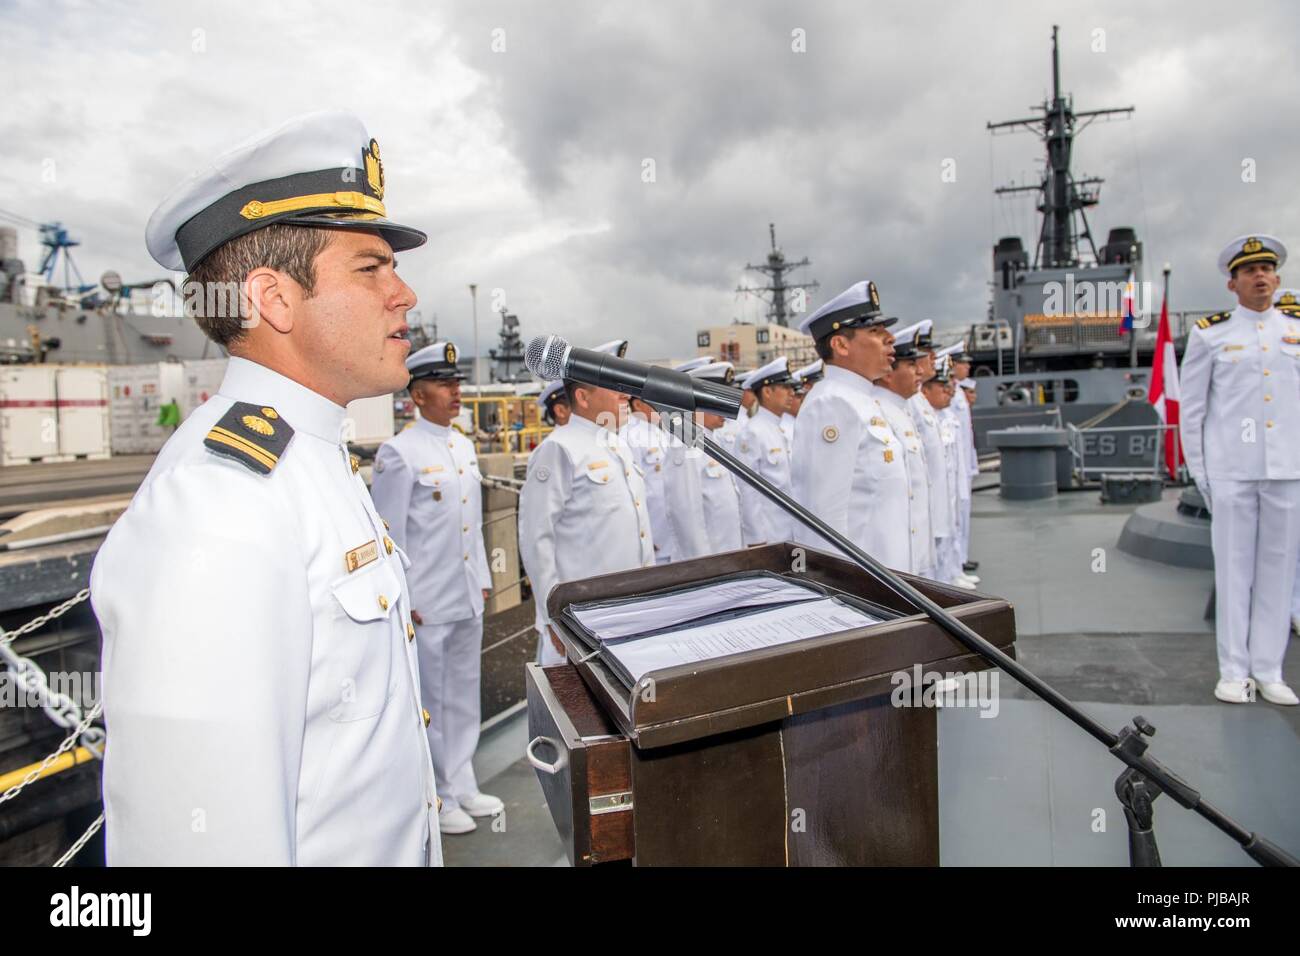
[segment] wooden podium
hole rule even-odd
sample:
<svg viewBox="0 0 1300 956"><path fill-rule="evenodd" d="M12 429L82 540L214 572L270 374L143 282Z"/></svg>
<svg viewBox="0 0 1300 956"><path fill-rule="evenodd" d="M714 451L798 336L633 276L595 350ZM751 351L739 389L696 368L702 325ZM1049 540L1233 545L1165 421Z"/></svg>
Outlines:
<svg viewBox="0 0 1300 956"><path fill-rule="evenodd" d="M802 570L794 574L796 545L779 544L567 583L554 588L547 605L554 631L569 651L563 666L528 665L529 755L571 862L581 866L623 861L638 865L939 865L937 716L933 707L898 707L891 704L895 673L914 669L965 674L991 666L848 561L802 547ZM905 614L873 626L652 673L653 693L627 688L599 658L580 662L587 651L558 615L569 604L638 594L758 569L829 585ZM905 575L909 582L1003 651L1014 656L1014 613L1008 602Z"/></svg>

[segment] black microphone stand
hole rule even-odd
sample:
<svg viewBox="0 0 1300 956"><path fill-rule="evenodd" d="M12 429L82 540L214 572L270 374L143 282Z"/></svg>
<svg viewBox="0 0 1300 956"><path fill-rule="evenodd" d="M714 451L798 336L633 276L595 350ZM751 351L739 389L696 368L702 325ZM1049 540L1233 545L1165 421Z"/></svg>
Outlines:
<svg viewBox="0 0 1300 956"><path fill-rule="evenodd" d="M888 569L715 442L705 429L693 420L694 396L685 388L670 396L687 409L667 404L662 392L649 402L661 415L661 427L690 447L705 452L805 526L832 543L890 591L923 611L933 622L974 653L1000 668L1108 748L1127 768L1116 781L1115 789L1129 826L1130 861L1132 866L1161 866L1153 828L1153 801L1165 791L1180 805L1197 813L1237 842L1252 859L1264 866L1300 866L1298 859L1260 835L1248 830L1202 799L1200 793L1145 752L1156 728L1139 715L1116 735L1074 705L1059 692Z"/></svg>

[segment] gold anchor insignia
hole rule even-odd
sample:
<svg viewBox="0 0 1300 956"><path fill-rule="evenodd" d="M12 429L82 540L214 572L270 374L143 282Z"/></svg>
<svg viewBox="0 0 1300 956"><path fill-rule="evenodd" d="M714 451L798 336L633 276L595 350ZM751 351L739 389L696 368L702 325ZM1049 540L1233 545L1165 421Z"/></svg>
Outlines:
<svg viewBox="0 0 1300 956"><path fill-rule="evenodd" d="M244 427L253 432L265 436L270 436L274 434L274 427L267 421L263 418L252 415L246 415L240 420Z"/></svg>
<svg viewBox="0 0 1300 956"><path fill-rule="evenodd" d="M1251 237L1243 244L1242 252L1248 254L1252 254L1259 251L1263 248L1262 242L1255 237Z"/></svg>
<svg viewBox="0 0 1300 956"><path fill-rule="evenodd" d="M879 301L878 294L873 282L868 282L868 288L870 297L873 307L879 308Z"/></svg>
<svg viewBox="0 0 1300 956"><path fill-rule="evenodd" d="M453 343L447 343L445 350L445 359L448 364L455 365L457 361L457 356L456 349Z"/></svg>
<svg viewBox="0 0 1300 956"><path fill-rule="evenodd" d="M376 140L372 138L367 148L363 152L367 180L376 198L382 200L384 195L385 180L379 147Z"/></svg>

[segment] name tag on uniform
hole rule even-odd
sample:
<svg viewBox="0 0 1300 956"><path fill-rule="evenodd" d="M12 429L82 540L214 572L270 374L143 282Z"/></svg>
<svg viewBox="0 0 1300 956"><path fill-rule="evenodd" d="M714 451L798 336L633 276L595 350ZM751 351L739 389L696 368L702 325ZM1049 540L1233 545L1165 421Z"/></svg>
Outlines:
<svg viewBox="0 0 1300 956"><path fill-rule="evenodd" d="M1233 351L1244 350L1245 346L1240 344L1230 344L1223 347L1224 352Z"/></svg>
<svg viewBox="0 0 1300 956"><path fill-rule="evenodd" d="M347 552L345 556L346 567L349 573L377 560L378 554L378 543L372 540Z"/></svg>
<svg viewBox="0 0 1300 956"><path fill-rule="evenodd" d="M1292 336L1288 335L1283 337L1282 342L1289 345L1300 345L1300 336Z"/></svg>
<svg viewBox="0 0 1300 956"><path fill-rule="evenodd" d="M602 461L588 463L587 468L592 471L609 466L609 460L600 460Z"/></svg>
<svg viewBox="0 0 1300 956"><path fill-rule="evenodd" d="M879 427L883 427L886 423L882 418L873 416L868 423L872 426Z"/></svg>
<svg viewBox="0 0 1300 956"><path fill-rule="evenodd" d="M443 465L433 465L421 469L421 473L426 474L441 472L445 469Z"/></svg>

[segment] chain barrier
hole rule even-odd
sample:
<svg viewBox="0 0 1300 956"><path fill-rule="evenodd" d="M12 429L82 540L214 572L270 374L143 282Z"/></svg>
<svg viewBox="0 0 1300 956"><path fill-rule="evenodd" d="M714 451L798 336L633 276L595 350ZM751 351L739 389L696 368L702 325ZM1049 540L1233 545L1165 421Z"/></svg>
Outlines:
<svg viewBox="0 0 1300 956"><path fill-rule="evenodd" d="M0 805L14 798L43 774L54 761L77 745L79 739L97 759L102 759L105 735L102 728L91 727L91 723L102 714L102 701L97 703L75 728L61 743L57 749L46 757L41 764L26 774L22 781L12 786L0 796Z"/></svg>
<svg viewBox="0 0 1300 956"><path fill-rule="evenodd" d="M102 811L99 816L77 840L51 867L62 868L75 856L103 825L105 821L105 815Z"/></svg>

